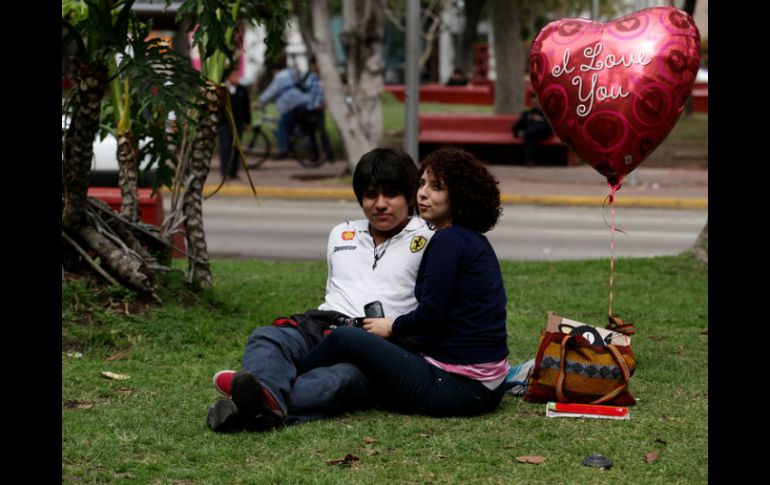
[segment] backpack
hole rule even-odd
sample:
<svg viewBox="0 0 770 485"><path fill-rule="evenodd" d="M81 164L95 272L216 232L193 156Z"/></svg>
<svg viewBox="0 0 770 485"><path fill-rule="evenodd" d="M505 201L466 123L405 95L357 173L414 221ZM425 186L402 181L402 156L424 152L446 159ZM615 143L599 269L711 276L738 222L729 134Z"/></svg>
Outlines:
<svg viewBox="0 0 770 485"><path fill-rule="evenodd" d="M309 69L306 73L297 79L295 81L294 87L295 87L301 91L306 93L309 92L309 88L306 85L307 79L309 75L311 72Z"/></svg>

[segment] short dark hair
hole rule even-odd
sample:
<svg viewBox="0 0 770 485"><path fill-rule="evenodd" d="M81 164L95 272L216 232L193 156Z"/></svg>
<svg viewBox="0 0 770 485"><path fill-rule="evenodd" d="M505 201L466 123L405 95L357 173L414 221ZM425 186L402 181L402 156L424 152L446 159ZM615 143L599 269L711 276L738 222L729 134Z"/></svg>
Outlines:
<svg viewBox="0 0 770 485"><path fill-rule="evenodd" d="M412 158L402 150L394 148L376 148L362 156L357 165L353 175L353 189L360 206L361 205L365 191L371 187L387 194L403 194L409 205L409 214L413 215L419 177L416 165Z"/></svg>
<svg viewBox="0 0 770 485"><path fill-rule="evenodd" d="M472 154L464 150L452 147L444 147L430 153L423 161L420 171L420 177L427 169L432 172L433 177L445 184L449 192L450 204L453 225L460 225L484 233L493 228L502 212L500 197L499 183L483 164Z"/></svg>
<svg viewBox="0 0 770 485"><path fill-rule="evenodd" d="M281 70L287 67L287 61L285 55L281 55L276 58L269 58L266 62L267 66L269 70L276 69Z"/></svg>

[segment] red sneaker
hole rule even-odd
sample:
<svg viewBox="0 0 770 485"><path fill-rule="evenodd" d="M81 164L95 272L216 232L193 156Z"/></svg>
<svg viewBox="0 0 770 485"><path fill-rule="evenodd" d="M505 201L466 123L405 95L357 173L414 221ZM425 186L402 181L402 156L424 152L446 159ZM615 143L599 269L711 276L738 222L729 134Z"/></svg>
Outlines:
<svg viewBox="0 0 770 485"><path fill-rule="evenodd" d="M236 373L232 381L232 400L238 406L239 412L247 416L259 416L265 423L271 427L275 427L280 426L286 416L280 405L268 390L262 386L256 378L247 371L242 370Z"/></svg>
<svg viewBox="0 0 770 485"><path fill-rule="evenodd" d="M213 384L216 390L222 394L229 398L231 397L231 387L232 381L236 371L230 370L223 370L216 373L213 378Z"/></svg>

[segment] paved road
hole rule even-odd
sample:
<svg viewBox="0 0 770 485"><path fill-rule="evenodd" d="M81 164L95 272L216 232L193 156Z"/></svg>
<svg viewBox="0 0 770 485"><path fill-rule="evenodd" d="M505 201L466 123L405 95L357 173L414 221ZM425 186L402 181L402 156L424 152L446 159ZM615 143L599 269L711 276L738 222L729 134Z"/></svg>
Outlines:
<svg viewBox="0 0 770 485"><path fill-rule="evenodd" d="M204 221L211 257L254 258L301 260L324 259L328 230L340 221L363 217L356 202L338 201L300 201L265 199L258 202L245 198L213 198L204 202ZM610 256L610 210L599 207L562 207L507 205L497 227L487 234L500 258L524 260L552 260L606 258ZM640 257L676 254L690 247L705 223L708 212L704 210L617 208L616 222L627 234L616 233L616 257Z"/></svg>

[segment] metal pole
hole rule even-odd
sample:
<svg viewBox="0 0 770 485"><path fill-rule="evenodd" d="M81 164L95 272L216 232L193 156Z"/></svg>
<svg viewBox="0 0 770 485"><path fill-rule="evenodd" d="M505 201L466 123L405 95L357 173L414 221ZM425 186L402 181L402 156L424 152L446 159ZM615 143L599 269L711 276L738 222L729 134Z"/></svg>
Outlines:
<svg viewBox="0 0 770 485"><path fill-rule="evenodd" d="M420 27L419 22L420 9L419 0L408 0L406 15L406 45L405 68L405 118L404 151L410 155L419 164L418 143L418 136L419 126L418 122L419 90Z"/></svg>
<svg viewBox="0 0 770 485"><path fill-rule="evenodd" d="M599 0L593 0L592 3L592 20L596 21L599 17Z"/></svg>

